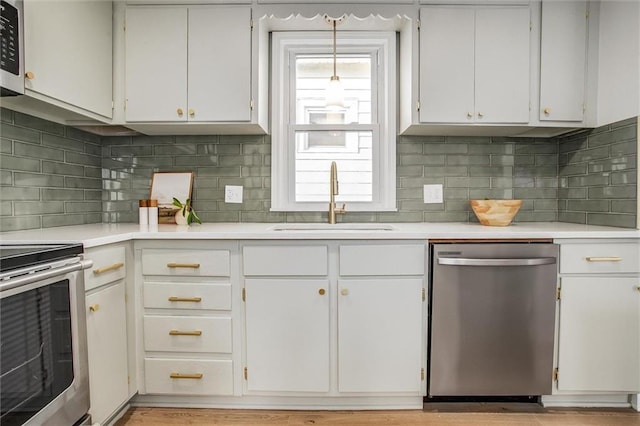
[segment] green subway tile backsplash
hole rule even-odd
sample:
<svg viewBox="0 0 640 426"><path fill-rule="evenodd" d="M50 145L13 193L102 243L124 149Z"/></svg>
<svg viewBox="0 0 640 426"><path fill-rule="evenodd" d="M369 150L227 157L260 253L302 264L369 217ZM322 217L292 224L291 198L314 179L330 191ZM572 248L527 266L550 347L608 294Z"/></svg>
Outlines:
<svg viewBox="0 0 640 426"><path fill-rule="evenodd" d="M326 212L270 212L271 182L271 141L269 136L251 135L152 136L102 137L1 108L0 183L1 187L0 231L85 223L137 222L137 200L148 197L153 171L195 171L193 205L204 222L321 222L326 220ZM637 119L631 119L564 137L544 138L417 136L399 136L397 142L397 212L365 213L353 212L339 218L344 221L359 222L478 222L468 205L468 200L475 198L523 198L524 204L514 221L555 221L635 227L637 211ZM444 204L424 204L422 185L436 183L444 186ZM241 204L224 204L224 185L243 185L245 202Z"/></svg>
<svg viewBox="0 0 640 426"><path fill-rule="evenodd" d="M583 131L571 136L557 138L559 146L558 220L596 225L606 225L636 228L637 213L637 142L638 120L634 118L593 129Z"/></svg>
<svg viewBox="0 0 640 426"><path fill-rule="evenodd" d="M102 222L102 149L99 137L73 128L2 108L0 130L2 138L2 149L0 159L0 170L2 177L0 192L1 209L0 230L5 231L68 225L98 223Z"/></svg>

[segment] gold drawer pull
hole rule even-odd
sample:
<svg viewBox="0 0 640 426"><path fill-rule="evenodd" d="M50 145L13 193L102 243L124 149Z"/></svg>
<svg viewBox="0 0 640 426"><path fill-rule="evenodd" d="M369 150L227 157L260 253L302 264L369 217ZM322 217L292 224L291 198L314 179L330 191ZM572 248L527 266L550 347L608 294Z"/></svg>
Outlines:
<svg viewBox="0 0 640 426"><path fill-rule="evenodd" d="M173 296L168 298L168 301L173 302L201 302L202 298L200 297L186 298Z"/></svg>
<svg viewBox="0 0 640 426"><path fill-rule="evenodd" d="M91 312L95 312L99 310L99 304L93 304L95 305L91 305L90 304L89 309Z"/></svg>
<svg viewBox="0 0 640 426"><path fill-rule="evenodd" d="M189 374L175 373L171 373L169 378L176 379L197 379L199 380L203 378L203 374L201 373Z"/></svg>
<svg viewBox="0 0 640 426"><path fill-rule="evenodd" d="M168 264L167 262L167 267L172 268L191 268L196 269L200 267L200 263L181 263L169 262Z"/></svg>
<svg viewBox="0 0 640 426"><path fill-rule="evenodd" d="M585 260L589 262L615 262L622 261L622 257L585 257Z"/></svg>
<svg viewBox="0 0 640 426"><path fill-rule="evenodd" d="M93 271L94 274L100 274L121 268L124 266L124 262L119 262L113 264L109 266L104 267L95 269Z"/></svg>
<svg viewBox="0 0 640 426"><path fill-rule="evenodd" d="M199 330L189 331L169 330L169 335L174 336L201 336L203 332Z"/></svg>

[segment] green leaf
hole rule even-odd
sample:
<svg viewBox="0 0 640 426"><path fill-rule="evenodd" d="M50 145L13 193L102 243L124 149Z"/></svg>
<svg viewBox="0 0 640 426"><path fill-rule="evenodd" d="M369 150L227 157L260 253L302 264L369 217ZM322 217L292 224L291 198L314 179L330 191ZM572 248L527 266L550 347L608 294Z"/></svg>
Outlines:
<svg viewBox="0 0 640 426"><path fill-rule="evenodd" d="M177 207L181 208L185 207L183 205L177 198L173 197L173 201L172 204Z"/></svg>

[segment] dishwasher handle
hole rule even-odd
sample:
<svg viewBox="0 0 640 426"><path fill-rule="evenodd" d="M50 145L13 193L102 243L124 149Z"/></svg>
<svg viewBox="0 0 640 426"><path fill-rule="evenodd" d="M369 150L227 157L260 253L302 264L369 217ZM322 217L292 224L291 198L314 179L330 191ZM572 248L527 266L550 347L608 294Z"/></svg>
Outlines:
<svg viewBox="0 0 640 426"><path fill-rule="evenodd" d="M440 257L438 260L438 264L443 265L466 266L532 266L552 264L556 263L556 257L524 258L456 258Z"/></svg>

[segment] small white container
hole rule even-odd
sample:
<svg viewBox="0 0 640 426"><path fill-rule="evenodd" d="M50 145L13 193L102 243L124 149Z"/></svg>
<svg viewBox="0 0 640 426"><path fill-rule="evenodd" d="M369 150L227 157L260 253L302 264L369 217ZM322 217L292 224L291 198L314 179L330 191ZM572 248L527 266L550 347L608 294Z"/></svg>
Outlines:
<svg viewBox="0 0 640 426"><path fill-rule="evenodd" d="M148 200L144 199L146 200L139 200L139 224L142 225L148 225L149 223L149 215Z"/></svg>
<svg viewBox="0 0 640 426"><path fill-rule="evenodd" d="M149 200L148 201L148 220L149 226L153 226L157 227L158 223L158 204L157 200L153 199Z"/></svg>

